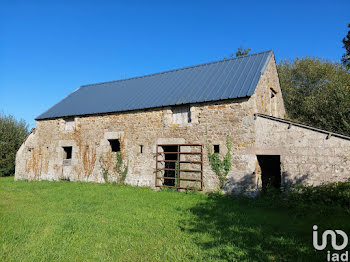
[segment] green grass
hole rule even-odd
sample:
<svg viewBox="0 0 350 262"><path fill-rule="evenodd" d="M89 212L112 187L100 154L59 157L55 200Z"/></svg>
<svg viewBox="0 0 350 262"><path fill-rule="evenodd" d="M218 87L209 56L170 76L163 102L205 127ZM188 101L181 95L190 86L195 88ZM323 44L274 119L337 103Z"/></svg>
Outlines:
<svg viewBox="0 0 350 262"><path fill-rule="evenodd" d="M340 229L350 233L350 221L348 213L338 207L326 215L317 209L307 209L301 213L293 209L280 207L260 200L235 199L218 195L210 195L161 191L156 192L149 189L107 184L78 183L70 182L14 182L12 178L0 178L0 261L162 261L208 261L325 261L325 252L314 251L312 245L312 224L318 224L320 229Z"/></svg>

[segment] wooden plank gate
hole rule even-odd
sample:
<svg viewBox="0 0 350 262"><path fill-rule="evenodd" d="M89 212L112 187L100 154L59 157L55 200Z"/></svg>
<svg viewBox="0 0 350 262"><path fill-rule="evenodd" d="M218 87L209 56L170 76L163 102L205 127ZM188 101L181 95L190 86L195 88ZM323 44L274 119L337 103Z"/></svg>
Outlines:
<svg viewBox="0 0 350 262"><path fill-rule="evenodd" d="M172 188L194 190L203 190L203 145L197 144L158 144L156 148L156 164L155 187L161 187L166 186Z"/></svg>

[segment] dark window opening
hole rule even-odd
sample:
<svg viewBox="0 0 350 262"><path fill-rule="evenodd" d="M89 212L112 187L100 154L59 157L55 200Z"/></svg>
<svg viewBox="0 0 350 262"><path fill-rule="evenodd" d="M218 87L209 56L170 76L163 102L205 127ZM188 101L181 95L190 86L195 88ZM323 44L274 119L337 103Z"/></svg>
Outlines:
<svg viewBox="0 0 350 262"><path fill-rule="evenodd" d="M274 98L277 92L271 88L270 87L271 93L271 98Z"/></svg>
<svg viewBox="0 0 350 262"><path fill-rule="evenodd" d="M143 145L140 145L140 153L143 153Z"/></svg>
<svg viewBox="0 0 350 262"><path fill-rule="evenodd" d="M266 191L267 188L272 187L278 189L280 189L281 185L281 175L280 160L280 156L278 155L258 155L257 157L261 169L261 173L262 187L263 191Z"/></svg>
<svg viewBox="0 0 350 262"><path fill-rule="evenodd" d="M67 159L72 159L72 148L71 146L69 147L63 147L64 153L64 159L69 160Z"/></svg>
<svg viewBox="0 0 350 262"><path fill-rule="evenodd" d="M109 140L108 140L110 144L111 148L111 151L114 152L120 152L120 143L118 139L111 139Z"/></svg>
<svg viewBox="0 0 350 262"><path fill-rule="evenodd" d="M214 153L220 153L220 146L218 145L214 145Z"/></svg>
<svg viewBox="0 0 350 262"><path fill-rule="evenodd" d="M164 177L175 178L173 179L164 179L164 181L163 185L168 186L175 186L175 182L176 162L178 159L178 154L174 154L174 152L178 152L178 146L162 146L164 153L165 157L164 160L170 160L170 162L165 162L165 166ZM167 152L171 153L172 154L167 154Z"/></svg>

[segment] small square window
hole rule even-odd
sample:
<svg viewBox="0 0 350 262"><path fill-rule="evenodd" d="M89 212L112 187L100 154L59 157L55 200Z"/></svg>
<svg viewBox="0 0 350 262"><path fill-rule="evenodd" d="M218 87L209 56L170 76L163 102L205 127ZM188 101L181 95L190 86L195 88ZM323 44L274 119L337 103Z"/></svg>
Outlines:
<svg viewBox="0 0 350 262"><path fill-rule="evenodd" d="M64 153L64 159L67 160L72 159L72 148L71 146L69 147L63 147Z"/></svg>
<svg viewBox="0 0 350 262"><path fill-rule="evenodd" d="M75 122L75 118L68 118L64 119L65 121L65 131L73 131L74 129Z"/></svg>
<svg viewBox="0 0 350 262"><path fill-rule="evenodd" d="M214 145L214 153L220 153L220 149L219 145Z"/></svg>
<svg viewBox="0 0 350 262"><path fill-rule="evenodd" d="M179 107L174 107L172 108L173 120L173 124L184 124L191 123L191 117L190 106L181 106Z"/></svg>
<svg viewBox="0 0 350 262"><path fill-rule="evenodd" d="M119 139L110 139L107 141L109 141L112 153L113 152L120 152L120 144Z"/></svg>

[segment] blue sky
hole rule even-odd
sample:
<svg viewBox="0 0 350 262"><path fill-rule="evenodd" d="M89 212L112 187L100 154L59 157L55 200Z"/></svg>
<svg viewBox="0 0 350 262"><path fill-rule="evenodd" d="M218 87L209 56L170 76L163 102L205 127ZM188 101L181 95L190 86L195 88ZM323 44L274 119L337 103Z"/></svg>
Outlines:
<svg viewBox="0 0 350 262"><path fill-rule="evenodd" d="M252 48L252 52L274 49L277 60L314 55L338 62L344 52L341 40L346 35L347 25L350 21L350 0L309 1L136 1L32 1L0 0L0 112L13 115L17 118L26 120L32 128L36 126L33 119L83 84L114 80L152 73L221 59L236 51L239 46Z"/></svg>

